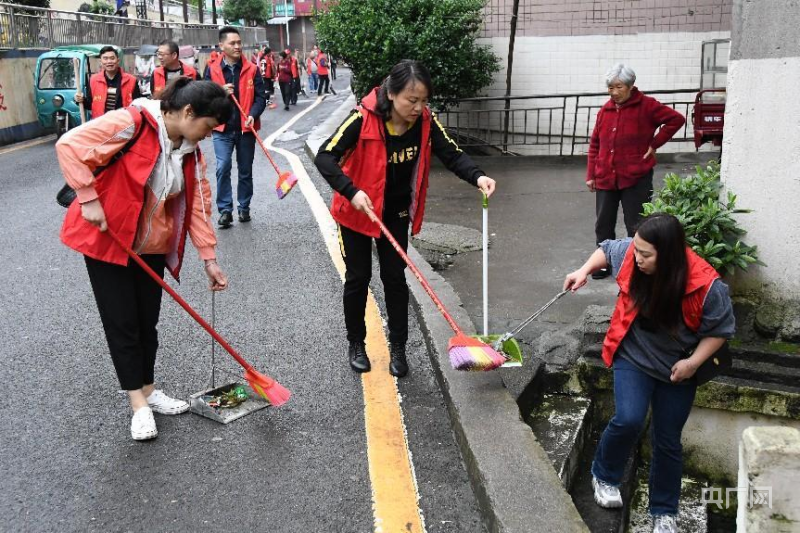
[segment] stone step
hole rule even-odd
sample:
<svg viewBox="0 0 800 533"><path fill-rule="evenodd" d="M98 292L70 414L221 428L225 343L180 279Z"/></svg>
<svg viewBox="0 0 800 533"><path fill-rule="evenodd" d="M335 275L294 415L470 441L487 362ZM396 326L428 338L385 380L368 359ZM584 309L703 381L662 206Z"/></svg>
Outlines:
<svg viewBox="0 0 800 533"><path fill-rule="evenodd" d="M708 515L705 504L701 500L701 490L704 485L700 481L685 476L682 480L678 519L679 531L695 533L705 533L709 531L708 524ZM637 483L630 504L630 509L628 533L650 533L652 529L652 519L648 510L648 491L649 463L643 463L637 470Z"/></svg>
<svg viewBox="0 0 800 533"><path fill-rule="evenodd" d="M526 417L526 421L531 427L536 437L548 455L566 490L570 490L580 458L585 446L589 431L591 402L588 398L558 394L544 394L540 401Z"/></svg>

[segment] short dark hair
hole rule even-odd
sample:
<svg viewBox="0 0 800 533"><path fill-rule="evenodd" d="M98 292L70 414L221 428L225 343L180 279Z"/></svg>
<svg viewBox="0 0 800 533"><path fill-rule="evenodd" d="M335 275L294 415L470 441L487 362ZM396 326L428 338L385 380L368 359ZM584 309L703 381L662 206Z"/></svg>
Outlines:
<svg viewBox="0 0 800 533"><path fill-rule="evenodd" d="M175 54L179 54L179 47L177 43L171 40L167 39L165 39L160 42L158 46L167 46L169 49L170 53Z"/></svg>
<svg viewBox="0 0 800 533"><path fill-rule="evenodd" d="M217 83L210 81L195 81L186 76L180 76L170 82L158 96L162 111L178 111L187 105L191 106L196 116L201 117L214 117L219 124L226 124L233 112L233 105L225 89Z"/></svg>
<svg viewBox="0 0 800 533"><path fill-rule="evenodd" d="M392 107L392 103L388 97L389 93L397 94L403 91L408 84L420 83L424 85L427 90L429 100L433 95L433 90L431 77L429 71L422 63L412 60L404 60L394 66L379 88L377 96L377 111L387 120L391 117Z"/></svg>
<svg viewBox="0 0 800 533"><path fill-rule="evenodd" d="M109 45L106 46L102 47L99 52L99 56L101 56L108 52L113 52L118 58L119 56L117 49L113 46Z"/></svg>
<svg viewBox="0 0 800 533"><path fill-rule="evenodd" d="M228 34L233 33L240 35L238 29L232 26L223 26L219 31L219 42L223 42L226 38Z"/></svg>

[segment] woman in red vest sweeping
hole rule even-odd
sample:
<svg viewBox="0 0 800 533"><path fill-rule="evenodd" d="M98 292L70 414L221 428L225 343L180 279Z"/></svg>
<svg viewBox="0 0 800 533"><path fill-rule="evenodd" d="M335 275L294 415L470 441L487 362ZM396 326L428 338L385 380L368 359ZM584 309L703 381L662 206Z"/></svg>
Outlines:
<svg viewBox="0 0 800 533"><path fill-rule="evenodd" d="M219 124L224 124L233 111L226 90L214 82L194 82L183 76L170 83L161 94L161 100L138 99L128 108L110 112L65 134L56 145L59 162L67 183L76 191L77 199L69 208L61 232L63 243L83 254L114 365L121 387L127 391L132 409L131 435L134 440L145 440L158 436L153 412L170 415L184 412L189 408L186 402L171 398L154 387L154 370L158 341L156 326L159 318L162 289L105 232L110 229L140 255L147 264L162 276L165 268L178 280L187 234L204 262L211 290L224 290L228 281L215 260L216 239L211 221L211 190L205 176L205 161L197 145Z"/></svg>
<svg viewBox="0 0 800 533"><path fill-rule="evenodd" d="M603 345L602 357L607 366L613 366L614 377L615 413L605 430L598 446L592 467L594 498L599 505L606 508L619 507L623 504L619 489L626 464L644 426L648 409L652 408L651 426L653 450L649 486L650 510L657 533L675 532L681 483L682 465L681 432L690 412L696 391L696 383L692 378L699 366L716 352L735 332L735 321L728 289L711 266L686 246L684 230L677 218L657 212L644 219L632 238L604 241L583 266L565 278L564 289L576 290L586 284L588 275L601 268L609 268L619 284L619 295ZM687 357L689 348L694 348L692 355Z"/></svg>
<svg viewBox="0 0 800 533"><path fill-rule="evenodd" d="M408 289L405 276L405 263L366 214L367 208L380 217L400 244L407 249L409 230L415 235L422 227L432 152L460 178L491 196L496 182L484 174L447 134L427 105L432 93L432 83L427 68L415 61L403 61L395 66L382 84L362 99L361 103L322 146L315 160L316 167L335 191L331 212L337 222L346 270L343 299L350 366L355 372L368 372L371 367L365 348L365 310L371 273L372 242L375 238L387 306L391 362L388 370L395 376L402 377L408 372L405 348L408 335Z"/></svg>

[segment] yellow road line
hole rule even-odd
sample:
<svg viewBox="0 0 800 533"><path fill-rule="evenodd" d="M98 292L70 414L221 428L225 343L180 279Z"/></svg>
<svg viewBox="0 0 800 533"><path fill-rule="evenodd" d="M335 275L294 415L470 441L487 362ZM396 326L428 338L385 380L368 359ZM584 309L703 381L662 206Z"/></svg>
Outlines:
<svg viewBox="0 0 800 533"><path fill-rule="evenodd" d="M24 141L13 145L7 148L0 150L0 155L2 155L23 149L35 146L49 142L55 140L56 136L54 134L30 141Z"/></svg>
<svg viewBox="0 0 800 533"><path fill-rule="evenodd" d="M407 442L405 426L395 379L388 373L389 353L380 314L374 297L370 291L366 311L367 336L366 341L367 349L373 368L371 372L362 375L362 386L365 405L365 426L367 439L369 468L373 499L374 532L379 533L411 532L425 533L424 520L418 503L419 499L416 482ZM288 160L298 180L298 186L306 199L318 224L331 258L342 280L344 279L345 267L339 248L337 228L322 198L308 175L299 158L295 154L272 146L272 142L304 115L321 103L319 98L313 105L296 116L266 139L265 144Z"/></svg>

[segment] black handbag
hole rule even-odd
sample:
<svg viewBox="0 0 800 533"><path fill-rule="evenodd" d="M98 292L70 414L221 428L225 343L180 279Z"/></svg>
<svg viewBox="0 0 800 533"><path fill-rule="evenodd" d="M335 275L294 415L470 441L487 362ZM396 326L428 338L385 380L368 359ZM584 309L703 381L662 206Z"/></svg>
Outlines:
<svg viewBox="0 0 800 533"><path fill-rule="evenodd" d="M698 386L706 383L732 367L732 356L727 339L720 348L704 361L696 371L693 377ZM687 350L671 333L670 336L681 348L685 354L684 359L691 357L698 345L696 345Z"/></svg>
<svg viewBox="0 0 800 533"><path fill-rule="evenodd" d="M66 183L58 192L56 196L56 202L64 208L68 208L76 198L76 192Z"/></svg>

